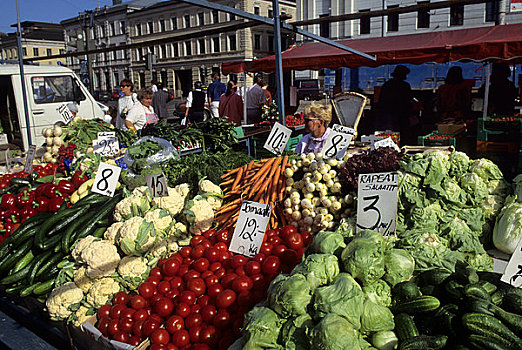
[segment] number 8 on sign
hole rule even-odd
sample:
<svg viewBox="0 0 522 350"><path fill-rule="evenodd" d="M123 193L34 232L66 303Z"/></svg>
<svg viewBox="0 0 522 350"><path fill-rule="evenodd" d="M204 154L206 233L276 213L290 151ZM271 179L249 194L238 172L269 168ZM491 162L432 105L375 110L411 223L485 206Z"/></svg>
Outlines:
<svg viewBox="0 0 522 350"><path fill-rule="evenodd" d="M94 180L92 191L93 192L112 197L116 189L117 183L121 172L121 168L105 163L100 163L99 167Z"/></svg>

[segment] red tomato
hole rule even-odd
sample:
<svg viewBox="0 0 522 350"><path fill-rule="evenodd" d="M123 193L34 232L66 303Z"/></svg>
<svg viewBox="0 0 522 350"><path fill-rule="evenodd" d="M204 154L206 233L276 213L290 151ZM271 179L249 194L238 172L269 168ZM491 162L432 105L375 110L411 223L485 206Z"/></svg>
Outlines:
<svg viewBox="0 0 522 350"><path fill-rule="evenodd" d="M266 257L266 255L262 253L260 253L256 254L253 258L253 261L258 262L259 264L263 264L262 263Z"/></svg>
<svg viewBox="0 0 522 350"><path fill-rule="evenodd" d="M151 343L154 344L166 344L170 341L170 336L167 330L163 329L157 329L152 333L151 338Z"/></svg>
<svg viewBox="0 0 522 350"><path fill-rule="evenodd" d="M202 278L196 277L197 278L192 278L187 281L186 286L187 290L191 291L195 293L196 297L198 297L204 294L206 290L206 286L205 282Z"/></svg>
<svg viewBox="0 0 522 350"><path fill-rule="evenodd" d="M193 259L197 259L203 256L203 254L206 248L204 246L200 245L197 246L193 248L192 249L190 256Z"/></svg>
<svg viewBox="0 0 522 350"><path fill-rule="evenodd" d="M171 299L165 298L161 298L154 306L154 311L159 315L162 317L167 317L171 315L174 309L174 304Z"/></svg>
<svg viewBox="0 0 522 350"><path fill-rule="evenodd" d="M177 289L173 290L171 288L171 290L164 294L164 296L170 299L174 299L177 295L179 295L180 292Z"/></svg>
<svg viewBox="0 0 522 350"><path fill-rule="evenodd" d="M209 270L205 270L207 271L203 271L200 276L200 277L204 279L209 276L214 274L213 273L213 272Z"/></svg>
<svg viewBox="0 0 522 350"><path fill-rule="evenodd" d="M231 236L228 231L229 230L221 230L217 233L216 237L218 242L228 243L231 238Z"/></svg>
<svg viewBox="0 0 522 350"><path fill-rule="evenodd" d="M190 257L190 255L192 248L187 246L180 249L179 254L184 258Z"/></svg>
<svg viewBox="0 0 522 350"><path fill-rule="evenodd" d="M218 350L227 350L234 342L236 338L232 333L228 333L226 334L222 334L219 341L218 346Z"/></svg>
<svg viewBox="0 0 522 350"><path fill-rule="evenodd" d="M110 336L114 336L116 333L120 331L119 328L119 320L117 319L113 319L111 320L110 320L107 326L107 332Z"/></svg>
<svg viewBox="0 0 522 350"><path fill-rule="evenodd" d="M313 236L308 232L303 232L302 231L301 236L303 240L304 245L307 246L313 241Z"/></svg>
<svg viewBox="0 0 522 350"><path fill-rule="evenodd" d="M180 261L179 263L178 259L174 258L170 257L172 258L167 259L161 268L162 272L165 276L173 276L177 273L180 266Z"/></svg>
<svg viewBox="0 0 522 350"><path fill-rule="evenodd" d="M160 325L164 321L162 317L155 313L152 313L150 314L148 319L153 319L160 323Z"/></svg>
<svg viewBox="0 0 522 350"><path fill-rule="evenodd" d="M120 291L115 294L113 298L113 305L116 304L122 304L126 305L129 302L130 298L128 294L126 292Z"/></svg>
<svg viewBox="0 0 522 350"><path fill-rule="evenodd" d="M152 276L157 277L161 279L163 278L163 275L161 271L160 267L155 267L150 270L149 276ZM159 266L163 266L162 265L169 259L164 259L166 260L163 260L163 264ZM157 264L159 265L159 263Z"/></svg>
<svg viewBox="0 0 522 350"><path fill-rule="evenodd" d="M170 334L172 334L176 331L179 330L184 329L185 325L184 324L184 318L179 315L173 315L169 317L165 323L165 327Z"/></svg>
<svg viewBox="0 0 522 350"><path fill-rule="evenodd" d="M271 254L272 248L273 247L271 243L265 242L261 245L259 252L260 253L264 254L265 256L269 256Z"/></svg>
<svg viewBox="0 0 522 350"><path fill-rule="evenodd" d="M105 336L109 335L108 334L108 325L110 321L111 320L107 317L103 317L101 318L100 318L97 325L97 329Z"/></svg>
<svg viewBox="0 0 522 350"><path fill-rule="evenodd" d="M161 281L161 279L157 277L153 276L149 276L145 281L145 282L149 282L150 283L154 286L157 287L157 286Z"/></svg>
<svg viewBox="0 0 522 350"><path fill-rule="evenodd" d="M192 305L195 304L196 300L196 295L193 291L187 290L185 290L181 292L178 298L180 299L178 299L180 303L184 303L188 305Z"/></svg>
<svg viewBox="0 0 522 350"><path fill-rule="evenodd" d="M201 235L196 235L198 236L193 236L190 241L190 245L193 247L197 246L199 244L204 240L206 239L205 237Z"/></svg>
<svg viewBox="0 0 522 350"><path fill-rule="evenodd" d="M235 302L236 298L236 294L233 290L229 289L226 289L217 295L216 300L216 305L218 308L222 308L224 309L230 306Z"/></svg>
<svg viewBox="0 0 522 350"><path fill-rule="evenodd" d="M222 268L222 266L221 262L215 262L211 263L209 267L209 271L210 271L214 272L220 268Z"/></svg>
<svg viewBox="0 0 522 350"><path fill-rule="evenodd" d="M216 262L219 260L219 250L214 247L209 247L211 248L206 249L204 253L204 257L211 263Z"/></svg>
<svg viewBox="0 0 522 350"><path fill-rule="evenodd" d="M139 345L141 341L140 337L134 335L130 337L127 343L132 346L136 346Z"/></svg>
<svg viewBox="0 0 522 350"><path fill-rule="evenodd" d="M199 313L202 306L196 303L196 304L191 305L190 308L191 313Z"/></svg>
<svg viewBox="0 0 522 350"><path fill-rule="evenodd" d="M175 346L179 347L183 347L189 344L190 341L188 332L187 331L183 329L184 330L179 330L173 333L172 336L172 342Z"/></svg>
<svg viewBox="0 0 522 350"><path fill-rule="evenodd" d="M238 276L245 276L246 274L245 269L244 271L244 266L246 265L241 266L237 267L234 271Z"/></svg>
<svg viewBox="0 0 522 350"><path fill-rule="evenodd" d="M266 229L265 235L266 237L270 237L273 236L278 235L278 230L274 229L268 229L267 231Z"/></svg>
<svg viewBox="0 0 522 350"><path fill-rule="evenodd" d="M127 308L121 312L120 318L131 318L132 320L133 315L137 311L131 308Z"/></svg>
<svg viewBox="0 0 522 350"><path fill-rule="evenodd" d="M253 293L251 293L247 291L243 291L237 295L237 304L243 307L245 307L249 308L253 305L254 301L252 294Z"/></svg>
<svg viewBox="0 0 522 350"><path fill-rule="evenodd" d="M130 337L130 335L126 332L120 331L115 334L114 334L112 338L113 340L125 343L127 343Z"/></svg>
<svg viewBox="0 0 522 350"><path fill-rule="evenodd" d="M200 277L201 275L198 271L194 270L189 270L188 272L183 275L183 280L186 282L191 279L194 278Z"/></svg>
<svg viewBox="0 0 522 350"><path fill-rule="evenodd" d="M205 250L212 246L212 243L207 239L203 239L205 240L202 240L200 244L199 245L199 246L203 246L205 249Z"/></svg>
<svg viewBox="0 0 522 350"><path fill-rule="evenodd" d="M209 285L215 284L219 282L219 278L213 274L211 274L205 278L205 282L206 286L211 286Z"/></svg>
<svg viewBox="0 0 522 350"><path fill-rule="evenodd" d="M192 263L192 268L201 273L209 269L209 264L210 266L209 260L205 258L200 258L196 260L195 260L193 264Z"/></svg>
<svg viewBox="0 0 522 350"><path fill-rule="evenodd" d="M201 326L196 326L198 327L193 327L188 330L189 334L190 342L194 343L198 343L200 340L200 335L202 328ZM193 349L193 345L191 348L191 350Z"/></svg>
<svg viewBox="0 0 522 350"><path fill-rule="evenodd" d="M188 264L181 264L176 275L180 277L181 277L186 273L190 270L188 269L190 269Z"/></svg>
<svg viewBox="0 0 522 350"><path fill-rule="evenodd" d="M268 256L265 260L262 265L262 270L264 274L275 274L280 272L280 259L276 256Z"/></svg>
<svg viewBox="0 0 522 350"><path fill-rule="evenodd" d="M168 347L164 344L152 344L149 349L150 350L168 350ZM177 347L176 350L178 350Z"/></svg>
<svg viewBox="0 0 522 350"><path fill-rule="evenodd" d="M247 276L238 276L232 283L232 288L235 292L239 293L241 292L248 291L253 288L253 283L251 279Z"/></svg>
<svg viewBox="0 0 522 350"><path fill-rule="evenodd" d="M211 303L211 299L209 295L203 295L199 297L197 301L197 305L199 305L203 308Z"/></svg>
<svg viewBox="0 0 522 350"><path fill-rule="evenodd" d="M207 294L211 297L213 298L223 291L223 287L219 284L217 283L209 286L208 286L207 290Z"/></svg>
<svg viewBox="0 0 522 350"><path fill-rule="evenodd" d="M110 317L113 319L119 319L121 315L121 312L125 310L127 308L125 305L121 304L116 304L112 306L110 310Z"/></svg>
<svg viewBox="0 0 522 350"><path fill-rule="evenodd" d="M156 293L156 289L153 284L152 284L148 282L143 282L138 288L138 293L146 299L149 299Z"/></svg>
<svg viewBox="0 0 522 350"><path fill-rule="evenodd" d="M211 323L217 312L215 306L211 305L207 305L202 308L200 312L203 320L204 321L208 323Z"/></svg>
<svg viewBox="0 0 522 350"><path fill-rule="evenodd" d="M183 258L179 253L178 253L176 253L172 255L168 258L176 259L181 265Z"/></svg>
<svg viewBox="0 0 522 350"><path fill-rule="evenodd" d="M286 236L285 243L287 244L288 248L296 250L304 246L303 240L301 235L299 233L295 232L291 233Z"/></svg>
<svg viewBox="0 0 522 350"><path fill-rule="evenodd" d="M281 254L280 258L282 267L284 272L287 273L291 272L291 271L295 265L299 262L299 258L298 255L295 250L289 249L288 249Z"/></svg>
<svg viewBox="0 0 522 350"><path fill-rule="evenodd" d="M132 316L132 319L134 322L139 321L143 321L149 317L147 310L143 309L139 309L141 310L137 310Z"/></svg>
<svg viewBox="0 0 522 350"><path fill-rule="evenodd" d="M232 261L231 263L233 268L237 268L244 265L248 262L248 258L242 255L236 255L232 257Z"/></svg>
<svg viewBox="0 0 522 350"><path fill-rule="evenodd" d="M205 327L201 330L200 337L200 341L206 344L212 345L216 343L217 343L218 337L219 335L216 329L213 325L209 325Z"/></svg>
<svg viewBox="0 0 522 350"><path fill-rule="evenodd" d="M175 276L169 281L172 289L178 289L182 286L183 282L182 278L178 276Z"/></svg>
<svg viewBox="0 0 522 350"><path fill-rule="evenodd" d="M247 275L249 275L249 276L261 273L261 265L259 262L255 261L250 261L245 265L244 269Z"/></svg>
<svg viewBox="0 0 522 350"><path fill-rule="evenodd" d="M282 229L281 236L284 240L290 234L297 233L297 230L295 226L291 225L285 225Z"/></svg>
<svg viewBox="0 0 522 350"><path fill-rule="evenodd" d="M132 331L133 325L133 321L129 318L120 318L118 325L118 326L120 330L121 331L129 333Z"/></svg>
<svg viewBox="0 0 522 350"><path fill-rule="evenodd" d="M261 274L257 274L250 276L250 280L251 279L253 283L254 289L259 289L259 285L260 285L264 278L265 277Z"/></svg>
<svg viewBox="0 0 522 350"><path fill-rule="evenodd" d="M135 295L131 297L130 305L133 309L138 310L145 308L147 306L147 302L145 298L141 295ZM139 292L139 287L138 290Z"/></svg>
<svg viewBox="0 0 522 350"><path fill-rule="evenodd" d="M214 249L215 248L219 251L224 251L228 250L228 248L226 244L227 243L222 242L218 242L214 245Z"/></svg>
<svg viewBox="0 0 522 350"><path fill-rule="evenodd" d="M218 310L216 314L213 319L213 324L219 329L224 329L229 325L230 321L230 314L225 310Z"/></svg>
<svg viewBox="0 0 522 350"><path fill-rule="evenodd" d="M175 314L180 316L183 318L187 317L190 313L190 307L188 304L181 302L177 304L175 308Z"/></svg>
<svg viewBox="0 0 522 350"><path fill-rule="evenodd" d="M282 239L278 236L271 236L265 241L275 246L276 246L282 242Z"/></svg>
<svg viewBox="0 0 522 350"><path fill-rule="evenodd" d="M112 306L107 304L100 307L100 309L98 309L97 314L98 319L100 319L104 317L109 317L111 308L111 307Z"/></svg>
<svg viewBox="0 0 522 350"><path fill-rule="evenodd" d="M203 321L202 315L199 313L194 313L194 312L190 314L185 318L185 324L186 328L190 329L191 328L196 327L201 325Z"/></svg>
<svg viewBox="0 0 522 350"><path fill-rule="evenodd" d="M275 246L274 247L272 250L272 254L279 257L288 249L284 244L280 244Z"/></svg>
<svg viewBox="0 0 522 350"><path fill-rule="evenodd" d="M148 337L157 329L160 327L160 322L157 320L153 318L148 318L148 319L144 321L141 331L143 336Z"/></svg>
<svg viewBox="0 0 522 350"><path fill-rule="evenodd" d="M163 298L160 294L156 293L154 296L149 299L149 305L153 307L154 307L157 302L161 299Z"/></svg>
<svg viewBox="0 0 522 350"><path fill-rule="evenodd" d="M237 278L238 276L237 274L233 273L227 273L221 280L221 285L226 289L231 287L233 280Z"/></svg>
<svg viewBox="0 0 522 350"><path fill-rule="evenodd" d="M211 229L207 230L207 231L203 233L203 236L208 239L211 239L216 233L217 235L217 231L214 229Z"/></svg>
<svg viewBox="0 0 522 350"><path fill-rule="evenodd" d="M219 268L215 271L214 270L214 275L219 278L223 278L226 274L226 272L225 268L221 267Z"/></svg>

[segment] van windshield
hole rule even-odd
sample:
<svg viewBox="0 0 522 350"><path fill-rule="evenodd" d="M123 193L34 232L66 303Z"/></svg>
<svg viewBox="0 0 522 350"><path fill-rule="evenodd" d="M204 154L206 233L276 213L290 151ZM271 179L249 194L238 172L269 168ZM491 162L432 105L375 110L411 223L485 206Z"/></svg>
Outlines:
<svg viewBox="0 0 522 350"><path fill-rule="evenodd" d="M33 97L36 104L63 102L85 100L85 96L80 92L81 96L75 96L75 90L74 85L75 85L71 76L66 75L64 76L48 76L32 77L32 85Z"/></svg>

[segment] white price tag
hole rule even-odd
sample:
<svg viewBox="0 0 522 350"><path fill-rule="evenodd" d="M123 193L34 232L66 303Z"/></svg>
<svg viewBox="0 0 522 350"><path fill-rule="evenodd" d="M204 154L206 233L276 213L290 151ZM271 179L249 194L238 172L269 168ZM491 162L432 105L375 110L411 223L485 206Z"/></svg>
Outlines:
<svg viewBox="0 0 522 350"><path fill-rule="evenodd" d="M375 230L385 235L389 235L395 233L397 209L397 196L398 172L387 172L383 173L360 174L358 178L357 224L356 222L357 232L367 229Z"/></svg>
<svg viewBox="0 0 522 350"><path fill-rule="evenodd" d="M107 137L98 138L97 140L93 140L93 153L98 153L103 156L110 157L118 154L120 149L119 142L118 138L114 136L105 136Z"/></svg>
<svg viewBox="0 0 522 350"><path fill-rule="evenodd" d="M159 197L164 197L168 196L168 191L166 178L163 173L158 174L148 175L147 174L146 179L147 185L151 193L154 198Z"/></svg>
<svg viewBox="0 0 522 350"><path fill-rule="evenodd" d="M34 145L30 145L28 150L24 171L29 174L32 173L33 169L33 162L35 154L36 148L36 146Z"/></svg>
<svg viewBox="0 0 522 350"><path fill-rule="evenodd" d="M511 256L507 266L502 277L501 276L501 281L502 281L511 285L518 288L522 288L522 239L520 239L515 250Z"/></svg>
<svg viewBox="0 0 522 350"><path fill-rule="evenodd" d="M113 197L116 187L121 171L121 167L114 166L103 162L99 164L99 166L94 181L93 186L91 191L97 193L108 196Z"/></svg>
<svg viewBox="0 0 522 350"><path fill-rule="evenodd" d="M289 139L292 131L288 128L277 122L276 122L271 130L268 138L264 145L264 148L273 153L277 155L281 155L284 150Z"/></svg>
<svg viewBox="0 0 522 350"><path fill-rule="evenodd" d="M394 149L399 152L400 152L400 149L394 141L389 137L388 138L373 142L371 146L371 148L372 150L383 147L390 147Z"/></svg>
<svg viewBox="0 0 522 350"><path fill-rule="evenodd" d="M326 140L322 150L323 155L325 159L332 158L341 159L345 154L353 137L355 133L354 129L342 125L334 124L331 131Z"/></svg>
<svg viewBox="0 0 522 350"><path fill-rule="evenodd" d="M69 109L65 103L61 105L57 108L57 109L65 124L69 124L74 118L73 114L72 113Z"/></svg>
<svg viewBox="0 0 522 350"><path fill-rule="evenodd" d="M271 213L272 206L271 205L248 201L243 201L236 226L230 244L229 250L249 257L253 257L257 254L262 243L265 232Z"/></svg>

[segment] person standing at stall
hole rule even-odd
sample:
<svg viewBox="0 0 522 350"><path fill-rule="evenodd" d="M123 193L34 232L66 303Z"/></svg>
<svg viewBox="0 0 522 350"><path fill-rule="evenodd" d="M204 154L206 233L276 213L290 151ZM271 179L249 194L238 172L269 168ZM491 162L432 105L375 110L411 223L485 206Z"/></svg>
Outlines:
<svg viewBox="0 0 522 350"><path fill-rule="evenodd" d="M116 128L125 130L125 120L129 111L138 101L137 94L133 92L134 84L130 79L124 78L120 83L120 88L122 95L118 100L118 108L115 123Z"/></svg>
<svg viewBox="0 0 522 350"><path fill-rule="evenodd" d="M186 105L185 116L190 123L196 123L204 121L204 112L206 97L205 91L202 91L203 85L199 80L194 83L194 90L189 93L187 99Z"/></svg>
<svg viewBox="0 0 522 350"><path fill-rule="evenodd" d="M261 75L256 75L254 79L254 85L248 90L246 94L247 116L247 124L261 123L262 107L266 102L265 90L263 89L264 81Z"/></svg>
<svg viewBox="0 0 522 350"><path fill-rule="evenodd" d="M463 79L462 68L458 66L454 66L449 69L445 80L445 84L439 87L437 91L437 100L436 102L437 110L442 120L455 119L465 119L469 117L471 113L471 92L474 81L467 81Z"/></svg>
<svg viewBox="0 0 522 350"><path fill-rule="evenodd" d="M127 117L125 121L125 126L136 133L148 125L154 124L158 122L158 118L154 111L153 107L151 105L152 103L153 93L152 89L149 88L140 90L138 94L138 98L139 102L136 103L129 112Z"/></svg>
<svg viewBox="0 0 522 350"><path fill-rule="evenodd" d="M211 118L215 118L219 117L219 111L220 99L222 95L226 92L227 88L225 84L220 81L219 73L215 72L212 75L213 82L208 86L207 93L208 102Z"/></svg>
<svg viewBox="0 0 522 350"><path fill-rule="evenodd" d="M234 122L237 126L241 126L241 121L243 117L243 107L244 105L241 97L237 93L237 86L235 80L229 80L227 84L227 88L226 92L222 95L219 104L219 117L225 118L229 121Z"/></svg>
<svg viewBox="0 0 522 350"><path fill-rule="evenodd" d="M331 130L328 126L332 118L331 106L327 106L315 102L305 108L305 130L308 134L302 137L295 149L295 153L312 153L316 154L322 151L327 138L331 131Z"/></svg>
<svg viewBox="0 0 522 350"><path fill-rule="evenodd" d="M513 115L515 112L515 101L517 97L517 91L514 84L509 79L511 71L507 62L495 62L492 66L492 73L490 78L490 82L488 104L488 114ZM484 85L479 89L479 94L484 95Z"/></svg>
<svg viewBox="0 0 522 350"><path fill-rule="evenodd" d="M154 93L152 103L152 105L159 119L166 119L168 116L167 107L167 103L169 100L169 95L163 88L163 83L159 82L157 85L158 89L158 91Z"/></svg>

